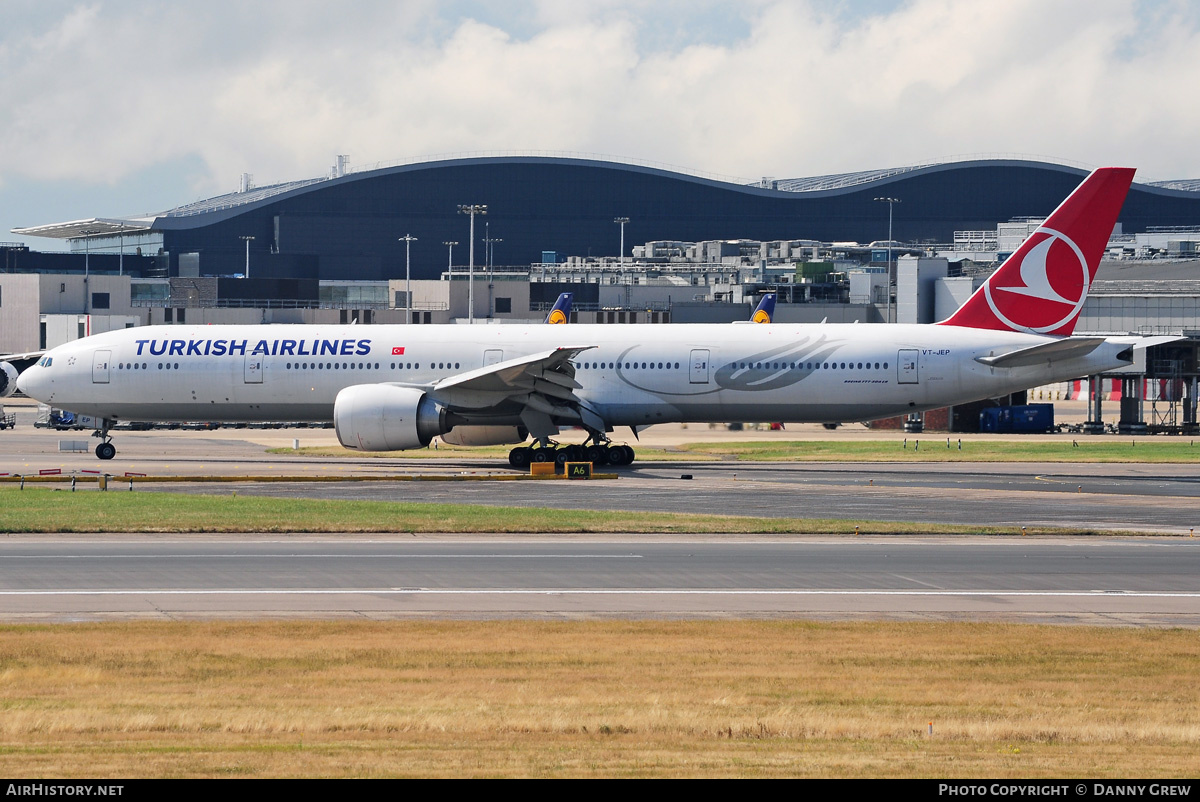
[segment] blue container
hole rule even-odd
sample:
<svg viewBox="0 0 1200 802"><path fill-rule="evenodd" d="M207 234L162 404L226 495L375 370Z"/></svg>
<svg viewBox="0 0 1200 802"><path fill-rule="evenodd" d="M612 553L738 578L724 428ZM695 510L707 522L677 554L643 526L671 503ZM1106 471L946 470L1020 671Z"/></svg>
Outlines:
<svg viewBox="0 0 1200 802"><path fill-rule="evenodd" d="M980 431L988 433L1044 433L1054 430L1053 404L1030 404L988 408L980 412Z"/></svg>

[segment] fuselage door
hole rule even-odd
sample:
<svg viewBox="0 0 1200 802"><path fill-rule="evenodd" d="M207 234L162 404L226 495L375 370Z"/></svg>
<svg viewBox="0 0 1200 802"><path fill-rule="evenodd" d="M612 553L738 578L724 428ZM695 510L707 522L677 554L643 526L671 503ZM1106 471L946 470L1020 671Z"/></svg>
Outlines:
<svg viewBox="0 0 1200 802"><path fill-rule="evenodd" d="M707 349L693 349L691 352L690 367L690 384L708 384L710 373L710 351Z"/></svg>
<svg viewBox="0 0 1200 802"><path fill-rule="evenodd" d="M497 364L503 361L503 350L499 349L489 349L484 352L483 366L485 367Z"/></svg>
<svg viewBox="0 0 1200 802"><path fill-rule="evenodd" d="M92 373L92 379L93 383L104 383L106 384L110 382L110 370L111 350L98 350L94 354Z"/></svg>
<svg viewBox="0 0 1200 802"><path fill-rule="evenodd" d="M248 384L255 383L263 383L263 370L264 358L262 354L256 354L254 355L246 355L245 359L244 376L244 382Z"/></svg>
<svg viewBox="0 0 1200 802"><path fill-rule="evenodd" d="M898 353L897 365L898 373L898 384L919 384L918 353L918 349L900 349Z"/></svg>

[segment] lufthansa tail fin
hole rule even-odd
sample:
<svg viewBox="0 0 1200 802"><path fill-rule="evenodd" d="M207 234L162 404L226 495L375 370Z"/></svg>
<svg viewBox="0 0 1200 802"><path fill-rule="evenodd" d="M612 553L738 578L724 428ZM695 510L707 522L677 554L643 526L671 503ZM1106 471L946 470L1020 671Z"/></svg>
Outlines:
<svg viewBox="0 0 1200 802"><path fill-rule="evenodd" d="M771 323L773 318L776 302L776 293L765 293L751 316L751 322L758 323Z"/></svg>
<svg viewBox="0 0 1200 802"><path fill-rule="evenodd" d="M546 318L544 323L551 324L564 324L569 323L573 298L573 293L561 293Z"/></svg>
<svg viewBox="0 0 1200 802"><path fill-rule="evenodd" d="M964 305L940 325L1015 331L1068 337L1073 331L1136 170L1128 168L1100 168L1091 173L968 300Z"/></svg>

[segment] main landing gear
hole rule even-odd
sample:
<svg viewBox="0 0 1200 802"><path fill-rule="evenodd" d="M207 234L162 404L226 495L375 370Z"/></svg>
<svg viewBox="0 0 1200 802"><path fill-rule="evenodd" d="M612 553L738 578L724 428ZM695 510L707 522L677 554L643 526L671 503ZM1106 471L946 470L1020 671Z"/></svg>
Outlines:
<svg viewBox="0 0 1200 802"><path fill-rule="evenodd" d="M579 445L575 444L561 445L551 442L529 446L520 446L511 450L509 454L509 464L514 468L523 469L528 467L531 462L553 462L560 466L570 462L590 462L597 466L604 465L621 466L630 465L635 459L635 452L630 446L614 444L606 441Z"/></svg>
<svg viewBox="0 0 1200 802"><path fill-rule="evenodd" d="M101 438L102 442L97 445L95 449L95 453L98 459L106 461L113 459L116 453L116 449L111 441L111 437L108 433L110 425L109 420L101 420L101 427L93 433L93 437Z"/></svg>

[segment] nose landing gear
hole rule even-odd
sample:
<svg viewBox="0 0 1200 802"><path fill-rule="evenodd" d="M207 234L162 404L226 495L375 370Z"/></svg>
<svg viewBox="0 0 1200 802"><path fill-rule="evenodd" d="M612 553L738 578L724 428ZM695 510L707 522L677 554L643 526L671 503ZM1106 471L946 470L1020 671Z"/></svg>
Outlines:
<svg viewBox="0 0 1200 802"><path fill-rule="evenodd" d="M114 458L116 453L116 448L111 442L111 437L108 432L112 422L107 419L100 420L100 428L93 433L93 437L101 438L102 442L97 445L94 452L99 460L110 460Z"/></svg>

